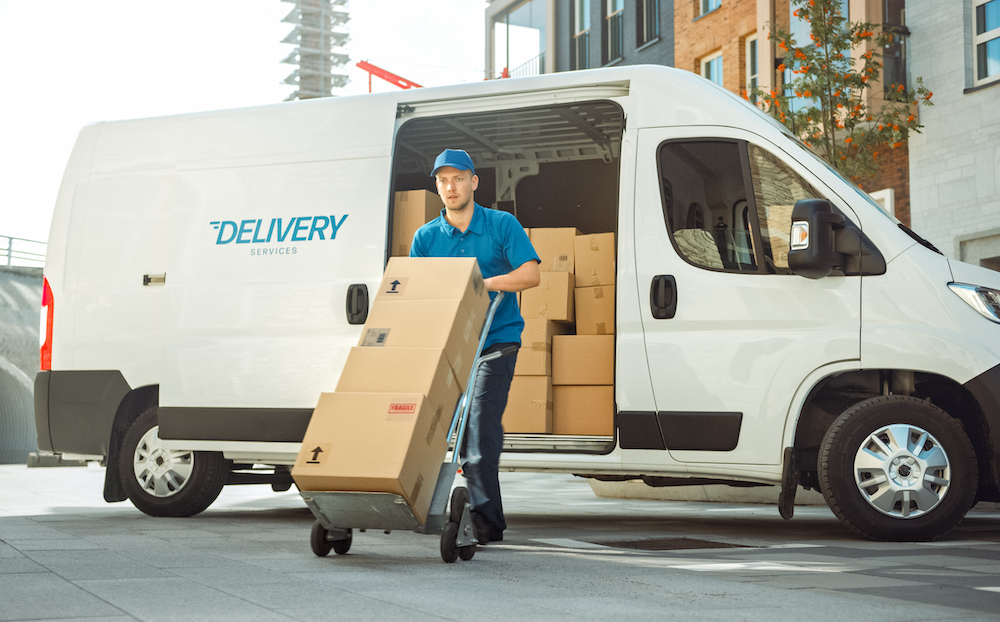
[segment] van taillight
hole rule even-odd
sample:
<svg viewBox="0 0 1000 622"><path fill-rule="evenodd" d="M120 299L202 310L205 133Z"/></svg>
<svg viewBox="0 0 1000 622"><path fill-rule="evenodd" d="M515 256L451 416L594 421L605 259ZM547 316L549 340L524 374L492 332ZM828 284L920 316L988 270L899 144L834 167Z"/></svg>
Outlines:
<svg viewBox="0 0 1000 622"><path fill-rule="evenodd" d="M43 277L43 285L40 320L39 340L40 344L40 369L47 371L51 369L53 316L54 304L52 292L47 278Z"/></svg>

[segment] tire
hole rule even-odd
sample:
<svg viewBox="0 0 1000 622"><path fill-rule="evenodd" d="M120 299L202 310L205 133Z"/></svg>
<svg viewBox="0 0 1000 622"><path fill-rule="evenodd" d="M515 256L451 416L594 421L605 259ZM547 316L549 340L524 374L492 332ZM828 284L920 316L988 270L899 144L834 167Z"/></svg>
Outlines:
<svg viewBox="0 0 1000 622"><path fill-rule="evenodd" d="M338 540L331 541L333 551L339 555L343 555L347 554L351 547L353 538L353 533L351 529L347 529L347 534L345 538Z"/></svg>
<svg viewBox="0 0 1000 622"><path fill-rule="evenodd" d="M464 561L470 561L474 556L476 552L476 544L466 546L458 548L458 557Z"/></svg>
<svg viewBox="0 0 1000 622"><path fill-rule="evenodd" d="M459 550L457 546L458 524L454 522L448 522L444 528L441 536L440 549L442 559L447 563L454 563L458 558L459 554Z"/></svg>
<svg viewBox="0 0 1000 622"><path fill-rule="evenodd" d="M450 503L450 521L456 523L461 523L463 512L466 504L470 500L468 489L464 487L457 487L452 493Z"/></svg>
<svg viewBox="0 0 1000 622"><path fill-rule="evenodd" d="M158 435L157 412L159 407L154 406L143 412L131 425L125 435L120 449L119 472L125 492L136 508L148 515L160 517L183 517L195 515L209 507L219 495L228 477L230 462L224 459L221 453L167 450L162 448Z"/></svg>
<svg viewBox="0 0 1000 622"><path fill-rule="evenodd" d="M310 545L313 552L316 556L323 557L327 556L333 547L333 542L326 539L328 533L319 520L316 520L312 527L310 537Z"/></svg>
<svg viewBox="0 0 1000 622"><path fill-rule="evenodd" d="M906 396L881 396L866 400L850 408L838 417L827 432L820 448L819 465L820 486L828 505L838 518L859 535L874 540L903 541L928 541L940 538L958 524L972 506L978 486L978 469L976 456L970 440L959 422L929 402Z"/></svg>

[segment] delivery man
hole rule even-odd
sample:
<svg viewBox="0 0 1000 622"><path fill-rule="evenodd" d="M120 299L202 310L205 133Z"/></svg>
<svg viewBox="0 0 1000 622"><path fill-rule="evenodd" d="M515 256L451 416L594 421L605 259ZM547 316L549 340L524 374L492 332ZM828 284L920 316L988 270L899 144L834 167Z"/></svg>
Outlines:
<svg viewBox="0 0 1000 622"><path fill-rule="evenodd" d="M464 150L446 149L436 158L431 175L435 180L437 191L445 206L440 216L424 225L414 234L410 253L411 257L476 257L488 291L517 292L537 286L540 282L539 259L521 225L513 215L503 211L485 208L474 202L473 195L479 183L471 157ZM471 396L470 417L462 454L464 472L468 481L472 519L477 539L481 544L502 540L506 526L501 503L498 469L503 442L502 415L505 409L516 360L516 352L485 364L479 371ZM514 295L507 295L499 304L484 345L484 354L511 346L519 346L524 323Z"/></svg>

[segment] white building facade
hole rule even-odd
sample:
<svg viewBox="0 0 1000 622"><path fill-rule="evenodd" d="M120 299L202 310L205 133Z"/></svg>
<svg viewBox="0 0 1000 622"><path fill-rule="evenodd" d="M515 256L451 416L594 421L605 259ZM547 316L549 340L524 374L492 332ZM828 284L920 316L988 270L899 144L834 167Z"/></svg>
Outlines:
<svg viewBox="0 0 1000 622"><path fill-rule="evenodd" d="M938 0L934 2L907 2L906 23L912 33L907 43L910 84L919 75L933 92L933 107L920 106L919 121L924 127L921 134L911 134L909 145L911 212L912 228L935 245L947 256L1000 271L1000 97L1000 0Z"/></svg>

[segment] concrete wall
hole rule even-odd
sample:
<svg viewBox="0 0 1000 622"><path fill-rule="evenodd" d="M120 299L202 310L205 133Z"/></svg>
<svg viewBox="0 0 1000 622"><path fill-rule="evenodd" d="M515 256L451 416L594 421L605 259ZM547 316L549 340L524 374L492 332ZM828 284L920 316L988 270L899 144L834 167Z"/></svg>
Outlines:
<svg viewBox="0 0 1000 622"><path fill-rule="evenodd" d="M38 341L42 278L42 270L38 268L14 268L0 267L0 464L25 463L29 452L37 451L33 401L33 382L39 368Z"/></svg>
<svg viewBox="0 0 1000 622"><path fill-rule="evenodd" d="M939 0L935 2L908 2L906 21L911 33L907 46L909 81L920 75L933 94L933 107L921 108L919 121L925 126L922 134L910 135L909 148L912 228L950 257L998 269L1000 261L1000 88L1000 82L976 89L972 89L972 17L970 3L965 0Z"/></svg>

